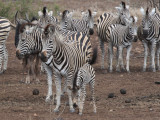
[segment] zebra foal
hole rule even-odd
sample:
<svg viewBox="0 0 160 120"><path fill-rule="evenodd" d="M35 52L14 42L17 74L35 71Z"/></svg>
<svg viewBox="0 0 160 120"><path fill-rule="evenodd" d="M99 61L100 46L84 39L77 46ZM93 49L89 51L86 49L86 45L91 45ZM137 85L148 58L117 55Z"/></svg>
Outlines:
<svg viewBox="0 0 160 120"><path fill-rule="evenodd" d="M130 18L131 23L129 25L125 26L118 24L114 24L110 26L106 32L106 37L108 41L108 59L109 57L108 63L109 67L109 71L112 72L112 67L113 51L113 46L117 47L117 62L116 71L120 71L120 65L123 71L124 70L123 59L123 48L127 48L126 64L126 68L127 72L130 72L129 67L129 62L130 52L132 48L132 42L136 42L137 40L137 28L136 24L137 20L137 17L132 17Z"/></svg>
<svg viewBox="0 0 160 120"><path fill-rule="evenodd" d="M94 89L95 79L95 72L94 68L89 64L87 63L85 64L81 67L80 67L75 76L73 83L73 88L68 87L71 91L72 89L73 99L74 104L77 104L79 108L79 115L82 115L83 108L86 96L86 85L89 84L92 96L93 106L93 112L96 113L95 95Z"/></svg>

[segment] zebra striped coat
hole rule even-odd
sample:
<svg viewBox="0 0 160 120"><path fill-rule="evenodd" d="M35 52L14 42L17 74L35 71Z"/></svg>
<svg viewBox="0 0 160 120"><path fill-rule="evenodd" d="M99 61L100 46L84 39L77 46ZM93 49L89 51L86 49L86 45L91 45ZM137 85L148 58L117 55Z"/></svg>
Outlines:
<svg viewBox="0 0 160 120"><path fill-rule="evenodd" d="M87 63L85 64L81 67L80 67L75 76L75 78L73 84L73 88L68 88L72 90L73 96L73 100L74 104L78 104L79 110L79 114L82 115L82 114L84 103L86 96L86 85L89 84L91 89L92 98L93 104L93 110L95 114L96 112L95 97L94 89L95 79L95 72L94 68L89 64Z"/></svg>
<svg viewBox="0 0 160 120"><path fill-rule="evenodd" d="M108 42L108 39L106 37L106 32L108 28L111 24L117 24L128 25L130 17L129 6L127 5L123 2L120 5L120 7L116 7L117 11L118 11L118 15L114 15L110 13L104 13L98 17L97 22L97 32L100 42L100 47L102 52L101 61L101 68L104 69L104 54L105 56L104 42Z"/></svg>
<svg viewBox="0 0 160 120"><path fill-rule="evenodd" d="M127 62L126 69L129 73L130 72L129 67L129 59L130 53L132 46L132 42L136 42L137 40L137 25L136 27L137 18L131 17L132 21L131 19L132 23L130 25L126 26L125 26L118 24L114 24L110 26L106 32L106 36L108 40L109 44L108 48L109 54L108 52L109 58L108 56L109 60L108 62L109 66L109 71L112 72L112 67L113 51L113 46L116 46L117 48L117 60L118 58L117 63L118 61L117 66L117 71L120 71L119 64L121 65L122 69L124 69L123 60L122 54L123 48L127 48L127 53L126 60Z"/></svg>
<svg viewBox="0 0 160 120"><path fill-rule="evenodd" d="M65 79L66 85L71 87L72 88L74 76L76 71L85 63L88 62L86 58L84 53L80 50L82 49L80 43L76 41L75 41L71 43L64 42L63 38L63 36L61 40L61 35L56 30L54 25L48 25L45 29L44 33L43 34L43 48L41 57L42 55L45 61L51 55L53 55L53 66L55 79L56 89L56 96L57 104L55 109L54 110L55 112L59 111L61 91L61 81L62 75ZM70 111L73 112L74 112L73 104L72 102L71 91L67 89L67 91L69 99ZM87 37L83 39L89 39ZM53 54L50 54L51 53Z"/></svg>
<svg viewBox="0 0 160 120"><path fill-rule="evenodd" d="M142 23L140 27L139 28L138 34L141 41L142 41L144 48L144 60L143 71L146 71L147 61L148 52L147 49L150 48L149 51L150 49L150 55L151 59L150 60L151 66L151 70L154 72L156 72L155 61L155 50L157 50L156 55L157 53L157 66L160 71L159 61L160 45L160 15L156 13L155 8L151 9L151 11L150 12L148 7L146 10L146 12L142 7L140 10L143 16Z"/></svg>
<svg viewBox="0 0 160 120"><path fill-rule="evenodd" d="M15 25L14 25L7 19L3 17L0 17L0 74L1 74L5 71L7 70L8 58L8 52L6 46L6 41L9 35L9 33L11 29L11 27L15 28Z"/></svg>
<svg viewBox="0 0 160 120"><path fill-rule="evenodd" d="M93 18L96 14L96 12L95 12L92 14L91 10L89 10L86 12L82 12L82 19L73 19L72 16L73 12L68 12L70 11L67 10L63 11L61 22L61 27L62 29L74 31L81 32L84 34L88 35L90 34L91 36L94 32L93 27L94 27L94 23Z"/></svg>

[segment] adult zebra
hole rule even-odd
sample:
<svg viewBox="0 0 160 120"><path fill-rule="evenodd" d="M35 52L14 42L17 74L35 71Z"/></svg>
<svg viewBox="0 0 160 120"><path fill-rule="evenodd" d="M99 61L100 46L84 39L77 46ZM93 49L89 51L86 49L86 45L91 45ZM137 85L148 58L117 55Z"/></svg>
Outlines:
<svg viewBox="0 0 160 120"><path fill-rule="evenodd" d="M74 19L73 20L72 15L74 12L70 12L67 10L63 11L62 15L61 24L60 22L61 26L62 29L74 31L81 32L84 34L89 35L93 35L94 31L94 19L93 19L97 12L93 12L93 14L89 8L88 11L84 12L82 12L82 19Z"/></svg>
<svg viewBox="0 0 160 120"><path fill-rule="evenodd" d="M8 52L6 46L6 41L9 35L11 28L11 27L15 28L15 25L13 24L7 19L3 17L0 17L0 74L4 73L7 69L8 59Z"/></svg>
<svg viewBox="0 0 160 120"><path fill-rule="evenodd" d="M124 70L123 59L123 48L127 48L127 54L126 59L127 63L126 68L127 72L130 72L129 67L129 62L130 52L132 48L132 42L136 42L138 37L137 36L137 28L136 24L137 20L137 17L133 17L132 15L130 22L131 20L131 23L129 25L125 26L118 24L113 24L110 26L108 28L106 32L106 37L108 41L109 44L108 49L108 53L109 51L108 55L109 61L108 60L109 67L109 71L112 72L112 67L113 51L113 46L117 47L117 65L116 69L119 73L120 69L120 65L123 70Z"/></svg>
<svg viewBox="0 0 160 120"><path fill-rule="evenodd" d="M96 58L96 56L93 56L93 57L92 61L88 61L87 57L86 59L86 54L81 50L82 48L81 44L77 41L69 42L71 43L66 42L59 32L59 31L56 30L54 25L47 25L43 33L43 40L42 38L43 49L41 53L41 57L44 62L47 61L50 56L53 55L53 62L52 60L53 66L55 79L56 89L56 98L57 102L56 107L54 110L56 112L60 111L59 110L61 97L61 80L63 76L65 79L66 85L71 87L72 89L73 85L73 81L75 74L79 67L88 62L94 62ZM72 100L71 91L70 91L67 86L67 91L69 99L70 112L74 112L74 110ZM95 53L94 55L96 54L96 50ZM85 40L87 37L86 35L86 37ZM78 32L77 34L79 34Z"/></svg>
<svg viewBox="0 0 160 120"><path fill-rule="evenodd" d="M147 8L145 12L144 8L141 8L140 10L143 16L142 23L138 30L138 33L139 37L143 44L144 48L144 60L143 71L146 71L147 62L147 58L148 54L147 48L149 48L150 54L151 59L150 57L151 70L154 72L156 72L155 61L155 51L157 46L157 66L160 71L159 61L160 45L160 15L156 13L155 8L151 8L153 9L149 12L149 8Z"/></svg>
<svg viewBox="0 0 160 120"><path fill-rule="evenodd" d="M108 39L106 37L106 32L108 28L111 24L118 24L127 25L129 21L130 17L129 6L124 3L126 2L122 2L120 5L120 7L115 7L118 12L118 15L115 15L111 13L104 13L98 17L97 22L97 33L99 38L101 51L102 51L101 60L101 69L104 69L104 54L105 56L104 42L108 42Z"/></svg>

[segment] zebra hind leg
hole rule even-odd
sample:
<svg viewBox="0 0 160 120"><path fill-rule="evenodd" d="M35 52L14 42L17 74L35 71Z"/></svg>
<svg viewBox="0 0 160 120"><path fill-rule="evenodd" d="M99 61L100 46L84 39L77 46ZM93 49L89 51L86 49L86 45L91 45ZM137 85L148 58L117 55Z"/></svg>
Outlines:
<svg viewBox="0 0 160 120"><path fill-rule="evenodd" d="M7 70L8 58L8 52L6 46L4 44L4 58L3 71L5 72Z"/></svg>
<svg viewBox="0 0 160 120"><path fill-rule="evenodd" d="M157 56L157 69L160 70L159 61L160 48L160 42L158 42L156 46L157 48L156 54Z"/></svg>
<svg viewBox="0 0 160 120"><path fill-rule="evenodd" d="M2 64L3 65L2 63L3 61L4 56L3 58L4 52L4 48L2 47L4 47L1 43L0 48L0 74L3 74Z"/></svg>
<svg viewBox="0 0 160 120"><path fill-rule="evenodd" d="M104 67L104 60L105 52L104 45L104 41L100 40L100 46L102 54L101 57L101 68L103 71Z"/></svg>

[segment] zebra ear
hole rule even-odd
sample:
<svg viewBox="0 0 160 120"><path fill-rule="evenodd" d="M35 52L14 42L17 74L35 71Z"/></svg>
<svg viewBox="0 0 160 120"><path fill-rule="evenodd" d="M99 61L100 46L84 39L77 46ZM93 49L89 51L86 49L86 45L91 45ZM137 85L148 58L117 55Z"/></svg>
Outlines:
<svg viewBox="0 0 160 120"><path fill-rule="evenodd" d="M50 16L54 15L53 14L53 11L51 11L47 14Z"/></svg>
<svg viewBox="0 0 160 120"><path fill-rule="evenodd" d="M153 8L150 13L151 17L154 13L155 15L156 10L157 9Z"/></svg>
<svg viewBox="0 0 160 120"><path fill-rule="evenodd" d="M126 5L126 8L129 9L129 5Z"/></svg>
<svg viewBox="0 0 160 120"><path fill-rule="evenodd" d="M97 12L96 11L92 13L93 18L95 15L96 17Z"/></svg>
<svg viewBox="0 0 160 120"><path fill-rule="evenodd" d="M117 13L121 13L122 8L120 7L115 7L115 9L119 12Z"/></svg>
<svg viewBox="0 0 160 120"><path fill-rule="evenodd" d="M143 7L141 7L140 9L140 13L141 12L143 16L145 16L145 12Z"/></svg>
<svg viewBox="0 0 160 120"><path fill-rule="evenodd" d="M39 18L40 16L41 18L43 14L42 11L38 11Z"/></svg>

